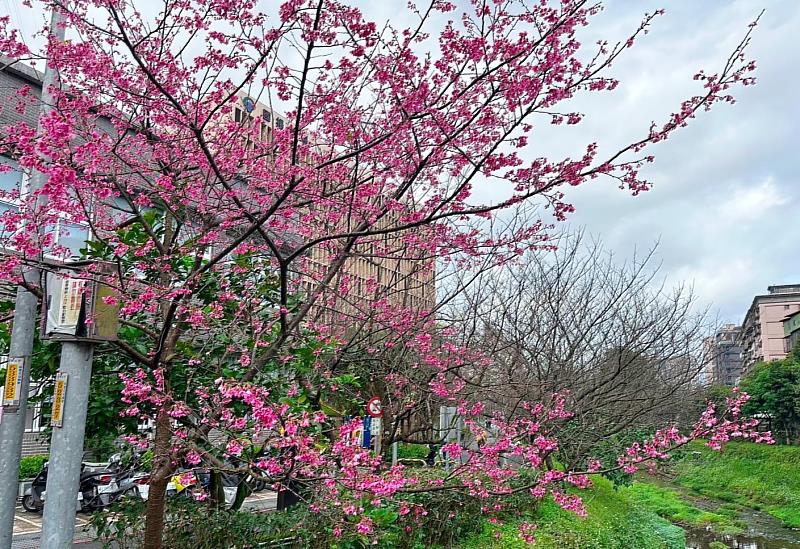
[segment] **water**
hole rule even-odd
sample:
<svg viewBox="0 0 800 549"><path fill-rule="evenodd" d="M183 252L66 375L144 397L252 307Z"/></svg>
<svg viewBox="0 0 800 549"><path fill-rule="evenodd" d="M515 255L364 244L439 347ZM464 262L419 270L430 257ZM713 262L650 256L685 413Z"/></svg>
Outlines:
<svg viewBox="0 0 800 549"><path fill-rule="evenodd" d="M740 518L747 526L747 532L737 535L728 535L716 534L701 528L686 529L686 549L716 549L711 542L724 543L726 547L733 549L800 549L800 530L785 527L776 519L768 514L747 509L740 512Z"/></svg>

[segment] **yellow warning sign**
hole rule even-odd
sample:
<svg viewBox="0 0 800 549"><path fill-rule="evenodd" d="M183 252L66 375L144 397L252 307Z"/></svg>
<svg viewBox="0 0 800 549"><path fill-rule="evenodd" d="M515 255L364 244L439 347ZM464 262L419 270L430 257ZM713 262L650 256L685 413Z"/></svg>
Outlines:
<svg viewBox="0 0 800 549"><path fill-rule="evenodd" d="M67 374L62 373L58 373L56 377L51 417L51 425L55 427L61 427L63 423L63 413L67 379Z"/></svg>
<svg viewBox="0 0 800 549"><path fill-rule="evenodd" d="M18 359L11 359L7 362L5 386L3 393L3 400L2 404L6 406L14 406L19 405L19 401L20 397L23 365L22 361Z"/></svg>

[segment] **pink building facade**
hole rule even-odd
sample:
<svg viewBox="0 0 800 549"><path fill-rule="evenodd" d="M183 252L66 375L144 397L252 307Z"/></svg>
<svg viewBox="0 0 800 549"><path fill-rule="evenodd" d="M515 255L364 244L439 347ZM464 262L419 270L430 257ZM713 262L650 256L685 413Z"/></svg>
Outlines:
<svg viewBox="0 0 800 549"><path fill-rule="evenodd" d="M762 361L766 362L784 358L787 354L783 321L800 310L800 285L769 286L768 294L756 296L744 319L740 342L742 349L742 374L746 375L750 368L755 364Z"/></svg>

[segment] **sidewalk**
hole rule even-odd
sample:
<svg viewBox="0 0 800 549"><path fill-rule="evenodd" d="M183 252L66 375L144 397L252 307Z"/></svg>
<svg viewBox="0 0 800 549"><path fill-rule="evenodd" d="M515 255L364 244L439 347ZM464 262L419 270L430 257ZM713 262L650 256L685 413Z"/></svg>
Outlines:
<svg viewBox="0 0 800 549"><path fill-rule="evenodd" d="M12 549L40 549L42 522L42 515L28 512L18 505L15 514ZM76 520L75 534L73 545L74 549L101 549L101 544L94 541L87 529L89 516L78 514ZM277 493L265 491L257 494L253 494L246 499L242 508L263 511L275 509L277 502Z"/></svg>

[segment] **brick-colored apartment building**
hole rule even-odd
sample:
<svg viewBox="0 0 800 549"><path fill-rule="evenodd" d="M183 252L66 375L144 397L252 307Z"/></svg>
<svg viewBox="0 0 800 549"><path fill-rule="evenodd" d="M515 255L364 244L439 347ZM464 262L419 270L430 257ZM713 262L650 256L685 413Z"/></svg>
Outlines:
<svg viewBox="0 0 800 549"><path fill-rule="evenodd" d="M746 375L750 368L758 362L767 362L783 358L787 355L786 340L786 335L784 331L784 321L800 310L800 285L774 285L767 288L768 293L755 296L742 324L742 329L739 341L742 351L742 375Z"/></svg>
<svg viewBox="0 0 800 549"><path fill-rule="evenodd" d="M432 309L435 302L435 276L432 262L415 261L405 258L379 258L369 249L370 245L359 245L345 265L343 273L350 278L356 296L376 285L391 302L417 308ZM41 73L23 64L0 56L0 103L4 108L0 109L0 126L22 122L32 127L36 125L39 110L38 101L32 101L21 110L15 108L19 100L17 91L24 87L29 87L31 96L38 98L41 92ZM270 140L276 128L281 130L287 119L267 106L242 94L231 113L234 120L243 124L258 124L258 136L265 141ZM23 451L25 455L47 452L47 442L40 439L41 430L39 404L29 408ZM64 222L55 227L55 241L77 253L89 236L87 226ZM0 189L7 193L20 188L23 176L14 159L0 155L0 163L11 166L12 170L0 172ZM324 264L326 260L323 252L314 249L307 260ZM0 212L17 207L14 200L0 197ZM7 297L14 294L5 289Z"/></svg>
<svg viewBox="0 0 800 549"><path fill-rule="evenodd" d="M355 313L359 307L359 297L384 297L392 304L416 309L431 310L435 304L435 269L433 260L417 260L403 256L397 249L401 246L399 238L385 237L382 242L362 243L355 246L340 273L332 285L338 284L342 277L348 277L351 293L346 299L338 299L334 307L338 312ZM259 137L261 141L268 142L277 130L282 129L287 122L286 118L264 103L241 92L231 114L232 119L251 131L247 135ZM313 270L315 266L324 267L330 259L324 249L313 248L307 257L308 267ZM299 288L310 288L311 285L300 280ZM379 249L393 249L392 253L383 255Z"/></svg>

